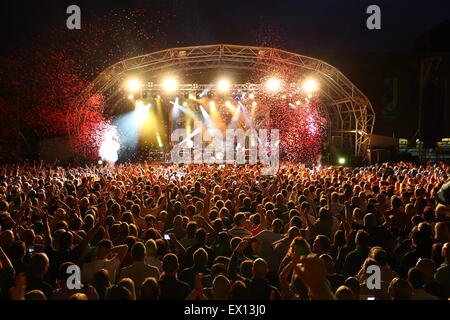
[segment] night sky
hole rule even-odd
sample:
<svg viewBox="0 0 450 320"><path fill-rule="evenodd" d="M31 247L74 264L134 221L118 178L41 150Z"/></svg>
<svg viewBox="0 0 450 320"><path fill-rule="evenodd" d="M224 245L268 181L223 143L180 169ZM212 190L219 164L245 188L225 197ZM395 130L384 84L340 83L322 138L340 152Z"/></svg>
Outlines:
<svg viewBox="0 0 450 320"><path fill-rule="evenodd" d="M416 47L417 39L438 25L450 20L450 0L347 0L343 1L329 0L291 0L269 1L242 0L238 1L215 1L162 0L84 1L2 0L0 27L2 42L0 53L10 53L19 48L25 48L40 41L50 32L81 32L97 17L109 16L109 21L114 21L113 13L138 8L147 9L149 19L156 25L161 17L164 22L159 30L147 30L159 34L147 43L141 43L136 52L145 53L164 48L222 43L245 45L266 45L322 59L338 68L369 97L377 113L376 133L406 137L415 134L418 120L417 83L418 65ZM82 15L82 29L78 31L68 31L66 27L66 8L72 4L80 5ZM367 7L373 3L381 7L382 30L370 30L366 29ZM399 79L399 98L396 108L387 107L391 101L389 85L393 78ZM155 39L164 39L163 43L154 43ZM111 64L118 61L104 60ZM109 26L97 26L106 30Z"/></svg>

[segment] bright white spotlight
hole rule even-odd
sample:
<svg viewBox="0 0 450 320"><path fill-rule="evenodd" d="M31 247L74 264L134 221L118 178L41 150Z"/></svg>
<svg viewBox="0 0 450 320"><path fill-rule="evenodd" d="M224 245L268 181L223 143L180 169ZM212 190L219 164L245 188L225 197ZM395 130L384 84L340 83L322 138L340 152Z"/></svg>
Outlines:
<svg viewBox="0 0 450 320"><path fill-rule="evenodd" d="M227 80L225 79L223 79L219 81L217 87L219 91L224 92L228 91L230 88L230 82Z"/></svg>
<svg viewBox="0 0 450 320"><path fill-rule="evenodd" d="M119 137L116 128L112 128L106 132L101 143L99 151L99 155L102 159L98 163L103 160L113 164L118 160L118 152L120 148Z"/></svg>
<svg viewBox="0 0 450 320"><path fill-rule="evenodd" d="M255 97L254 93L250 93L249 96L250 99L254 99Z"/></svg>
<svg viewBox="0 0 450 320"><path fill-rule="evenodd" d="M315 80L311 79L305 81L303 85L303 89L307 92L312 92L317 90L318 84Z"/></svg>
<svg viewBox="0 0 450 320"><path fill-rule="evenodd" d="M257 102L255 101L253 101L252 104L253 107L256 107L257 106Z"/></svg>
<svg viewBox="0 0 450 320"><path fill-rule="evenodd" d="M298 100L294 103L298 106L301 104L301 101Z"/></svg>
<svg viewBox="0 0 450 320"><path fill-rule="evenodd" d="M272 77L274 78L270 78L266 83L266 86L269 91L273 92L277 92L281 87L281 82L278 78Z"/></svg>
<svg viewBox="0 0 450 320"><path fill-rule="evenodd" d="M141 86L141 84L138 80L134 79L128 80L127 87L130 91L135 92L139 90Z"/></svg>
<svg viewBox="0 0 450 320"><path fill-rule="evenodd" d="M177 88L177 82L175 78L168 78L163 81L163 89L167 92L172 92L176 90Z"/></svg>
<svg viewBox="0 0 450 320"><path fill-rule="evenodd" d="M132 95L130 95L127 97L131 100L134 99L134 95L130 94Z"/></svg>

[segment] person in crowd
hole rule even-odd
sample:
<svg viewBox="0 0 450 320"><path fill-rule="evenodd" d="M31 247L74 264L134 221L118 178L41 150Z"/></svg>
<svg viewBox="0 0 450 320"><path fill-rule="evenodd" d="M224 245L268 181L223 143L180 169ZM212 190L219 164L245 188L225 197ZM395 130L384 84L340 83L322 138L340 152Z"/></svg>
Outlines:
<svg viewBox="0 0 450 320"><path fill-rule="evenodd" d="M182 300L186 299L190 292L190 286L185 282L178 280L179 264L177 256L172 253L170 253L164 256L163 263L163 274L160 279L158 283L161 291L160 298L162 300Z"/></svg>
<svg viewBox="0 0 450 320"><path fill-rule="evenodd" d="M158 281L160 276L158 269L145 263L146 252L146 248L142 242L138 242L133 245L131 252L133 260L133 264L127 267L123 268L120 273L120 279L126 278L130 278L134 283L135 288L135 292L132 293L139 299L139 288L142 283L146 278L151 277L156 278Z"/></svg>
<svg viewBox="0 0 450 320"><path fill-rule="evenodd" d="M424 285L425 283L425 277L421 270L416 267L412 267L408 272L407 280L413 290L411 298L411 300L438 300L438 297L432 295L426 292Z"/></svg>

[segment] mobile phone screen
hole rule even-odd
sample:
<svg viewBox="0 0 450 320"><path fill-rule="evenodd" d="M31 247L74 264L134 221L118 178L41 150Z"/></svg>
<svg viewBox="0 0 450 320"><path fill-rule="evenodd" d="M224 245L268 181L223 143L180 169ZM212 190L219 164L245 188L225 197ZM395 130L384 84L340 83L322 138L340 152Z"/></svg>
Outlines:
<svg viewBox="0 0 450 320"><path fill-rule="evenodd" d="M166 234L164 236L165 241L166 240L170 240L170 236Z"/></svg>

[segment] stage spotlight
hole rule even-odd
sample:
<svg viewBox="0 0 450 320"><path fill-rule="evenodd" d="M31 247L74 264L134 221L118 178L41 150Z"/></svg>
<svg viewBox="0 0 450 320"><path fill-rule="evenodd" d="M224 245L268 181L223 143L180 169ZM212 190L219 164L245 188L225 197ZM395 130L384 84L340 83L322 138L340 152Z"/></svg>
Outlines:
<svg viewBox="0 0 450 320"><path fill-rule="evenodd" d="M277 78L273 78L275 77L271 78L266 82L266 86L269 91L274 92L278 91L281 87L281 81Z"/></svg>
<svg viewBox="0 0 450 320"><path fill-rule="evenodd" d="M257 106L257 102L255 101L253 101L252 104L253 107L256 107Z"/></svg>
<svg viewBox="0 0 450 320"><path fill-rule="evenodd" d="M338 162L340 165L344 165L346 163L346 159L344 157L340 157L338 158Z"/></svg>
<svg viewBox="0 0 450 320"><path fill-rule="evenodd" d="M176 90L177 88L177 82L175 78L166 78L163 83L163 87L166 92L172 92Z"/></svg>
<svg viewBox="0 0 450 320"><path fill-rule="evenodd" d="M249 96L250 99L254 99L255 97L254 93L250 93Z"/></svg>
<svg viewBox="0 0 450 320"><path fill-rule="evenodd" d="M298 107L301 103L298 99L295 103Z"/></svg>
<svg viewBox="0 0 450 320"><path fill-rule="evenodd" d="M214 101L210 101L209 104L209 105L211 108L215 108L215 102Z"/></svg>
<svg viewBox="0 0 450 320"><path fill-rule="evenodd" d="M133 98L134 100L134 94L133 96L132 94L128 96L128 99L132 100Z"/></svg>
<svg viewBox="0 0 450 320"><path fill-rule="evenodd" d="M318 84L315 80L311 79L305 81L303 85L303 89L307 92L312 92L317 90Z"/></svg>
<svg viewBox="0 0 450 320"><path fill-rule="evenodd" d="M228 91L230 88L230 82L227 80L225 79L223 79L219 81L217 87L219 91L224 92Z"/></svg>
<svg viewBox="0 0 450 320"><path fill-rule="evenodd" d="M141 86L141 84L138 80L132 79L128 81L127 86L128 90L134 92L139 90Z"/></svg>
<svg viewBox="0 0 450 320"><path fill-rule="evenodd" d="M188 105L188 104L185 100L182 104L183 107L187 107Z"/></svg>
<svg viewBox="0 0 450 320"><path fill-rule="evenodd" d="M98 164L101 165L103 164L103 161L102 160L98 160Z"/></svg>

